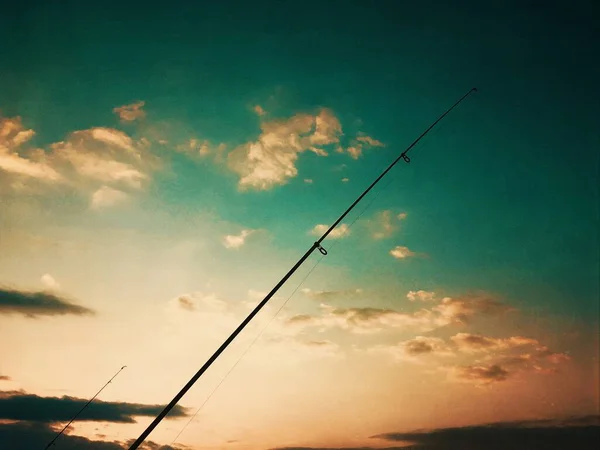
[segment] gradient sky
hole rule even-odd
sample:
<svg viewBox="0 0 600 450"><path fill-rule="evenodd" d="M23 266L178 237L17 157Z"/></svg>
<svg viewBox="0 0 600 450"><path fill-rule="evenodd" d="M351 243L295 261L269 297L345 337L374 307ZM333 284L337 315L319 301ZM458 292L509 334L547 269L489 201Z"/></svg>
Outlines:
<svg viewBox="0 0 600 450"><path fill-rule="evenodd" d="M0 30L0 443L17 449L43 446L122 365L127 365L56 447L118 450L141 431L256 304L365 187L436 118L474 85L479 88L411 152L412 163L398 165L324 243L330 255L314 254L183 400L180 407L150 435L157 449L230 449L397 447L414 441L430 450L480 426L508 422L529 430L569 423L581 434L598 412L599 206L598 32L594 31L592 2L442 2L370 2L63 2L61 8L46 2L23 2L3 8ZM204 401L243 355L239 362L172 446L168 447Z"/></svg>

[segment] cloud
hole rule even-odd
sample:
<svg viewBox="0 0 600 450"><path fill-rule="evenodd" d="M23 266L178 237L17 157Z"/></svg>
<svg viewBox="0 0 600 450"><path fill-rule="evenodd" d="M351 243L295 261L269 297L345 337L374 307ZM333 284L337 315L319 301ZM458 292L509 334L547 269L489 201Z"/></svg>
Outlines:
<svg viewBox="0 0 600 450"><path fill-rule="evenodd" d="M479 365L461 366L453 368L453 374L457 381L465 381L483 384L487 384L495 382L504 381L509 377L510 373L499 365L493 364L494 365L483 366Z"/></svg>
<svg viewBox="0 0 600 450"><path fill-rule="evenodd" d="M332 290L323 290L315 291L308 288L304 288L300 291L308 297L314 300L323 301L336 300L341 299L345 299L358 296L362 294L363 290L359 288L352 289Z"/></svg>
<svg viewBox="0 0 600 450"><path fill-rule="evenodd" d="M357 136L356 140L370 147L382 147L386 145L382 143L382 142L367 135Z"/></svg>
<svg viewBox="0 0 600 450"><path fill-rule="evenodd" d="M288 325L293 325L297 327L318 327L322 329L338 327L356 333L370 333L392 328L411 329L426 332L452 324L463 324L468 323L476 317L483 316L497 316L513 309L498 301L481 295L477 296L465 296L457 298L446 297L430 308L423 308L410 313L389 309L367 307L345 308L336 308L326 304L321 304L321 315L300 315L292 317L287 320Z"/></svg>
<svg viewBox="0 0 600 450"><path fill-rule="evenodd" d="M219 144L218 146L214 146L210 141L205 139L203 140L196 138L191 138L184 143L175 147L176 151L180 152L192 157L204 157L211 154L214 154L216 158L220 157L220 153L224 151L227 146L223 143Z"/></svg>
<svg viewBox="0 0 600 450"><path fill-rule="evenodd" d="M10 377L2 375L0 375L0 381L10 381L11 379Z"/></svg>
<svg viewBox="0 0 600 450"><path fill-rule="evenodd" d="M32 317L44 315L51 316L71 314L74 315L87 315L94 314L93 311L85 307L73 304L62 298L54 294L43 292L30 292L15 290L4 288L0 288L0 314L21 314L28 317Z"/></svg>
<svg viewBox="0 0 600 450"><path fill-rule="evenodd" d="M158 159L146 151L142 142L134 140L124 132L109 128L97 127L91 129L73 132L64 140L51 145L53 159L56 166L60 166L62 171L70 174L72 178L76 176L85 181L97 183L96 186L106 185L137 190L142 189L149 180L150 172L154 170L159 166Z"/></svg>
<svg viewBox="0 0 600 450"><path fill-rule="evenodd" d="M487 337L479 334L459 333L450 338L458 348L461 351L469 353L478 352L485 352L496 351L502 349L507 349L525 346L535 346L540 345L539 341L534 339L517 336L506 338L495 338Z"/></svg>
<svg viewBox="0 0 600 450"><path fill-rule="evenodd" d="M435 293L433 292L426 291L422 290L417 290L419 291L409 291L407 295L408 300L412 301L410 302L419 301L424 302L433 301L435 297Z"/></svg>
<svg viewBox="0 0 600 450"><path fill-rule="evenodd" d="M46 273L47 274L42 275L40 279L41 283L49 289L53 290L57 290L60 289L60 285L50 274Z"/></svg>
<svg viewBox="0 0 600 450"><path fill-rule="evenodd" d="M18 422L16 423L0 423L0 448L4 448L14 450L30 450L36 448L45 448L47 444L55 438L59 429L50 425L45 423ZM65 433L55 442L61 447L84 450L126 450L133 441L129 441L125 443L114 441L105 441L93 440L83 437ZM148 441L139 448L145 450L183 450L182 447L161 446L152 441Z"/></svg>
<svg viewBox="0 0 600 450"><path fill-rule="evenodd" d="M56 182L62 180L62 176L53 168L48 164L43 153L37 152L26 158L20 155L20 147L31 139L36 134L33 130L25 128L20 117L11 118L0 117L0 171L12 176L21 176L38 179L47 182Z"/></svg>
<svg viewBox="0 0 600 450"><path fill-rule="evenodd" d="M339 142L339 137L342 133L342 128L340 122L330 110L322 109L315 118L315 128L314 132L310 138L310 142L314 145L326 145Z"/></svg>
<svg viewBox="0 0 600 450"><path fill-rule="evenodd" d="M401 342L399 344L391 346L381 345L369 349L370 352L379 353L387 353L397 360L406 361L411 361L415 362L420 360L424 357L431 356L454 356L454 352L450 348L443 339L431 337L417 336L415 338Z"/></svg>
<svg viewBox="0 0 600 450"><path fill-rule="evenodd" d="M129 195L122 191L107 186L103 186L96 190L93 194L90 203L90 207L97 210L102 208L111 207L128 201Z"/></svg>
<svg viewBox="0 0 600 450"><path fill-rule="evenodd" d="M75 412L79 411L89 400L66 396L60 397L43 397L18 391L9 392L0 392L0 419L9 420L16 420L32 422L52 423L69 421ZM153 417L159 414L165 405L153 405L118 402L107 402L95 399L79 416L78 421L85 421L127 423L135 423L134 417L139 416ZM186 408L176 405L168 416L172 418L183 417L187 415Z"/></svg>
<svg viewBox="0 0 600 450"><path fill-rule="evenodd" d="M304 178L304 183L308 184L312 184L313 182L313 180L311 179L306 178L305 180Z"/></svg>
<svg viewBox="0 0 600 450"><path fill-rule="evenodd" d="M346 177L342 178L341 181L345 183L350 181L350 179Z"/></svg>
<svg viewBox="0 0 600 450"><path fill-rule="evenodd" d="M452 323L468 323L471 318L477 315L496 316L504 314L515 310L504 303L485 296L466 296L462 297L456 298L445 297L438 306L433 307L433 311L439 314L436 320L439 325L446 325Z"/></svg>
<svg viewBox="0 0 600 450"><path fill-rule="evenodd" d="M600 432L599 416L584 416L563 419L511 422L503 422L462 427L388 433L377 435L371 437L394 442L410 442L413 446L405 448L417 448L423 450L473 450L485 448L491 450L527 450L533 448L538 448L548 450L562 450L568 448L583 450L589 450L598 448Z"/></svg>
<svg viewBox="0 0 600 450"><path fill-rule="evenodd" d="M362 134L357 137L353 140L349 146L345 148L338 146L336 150L339 153L347 153L352 158L356 160L362 156L363 150L375 147L381 147L385 146L382 142L375 139L369 136Z"/></svg>
<svg viewBox="0 0 600 450"><path fill-rule="evenodd" d="M20 117L8 118L0 117L0 173L2 173L0 188L37 195L48 193L48 186L61 190L60 195L70 192L77 194L89 195L93 204L108 204L103 193L109 188L125 192L138 191L146 187L150 181L150 175L162 166L160 159L149 151L150 141L144 138L135 140L122 131L105 127L98 127L71 132L64 140L50 144L46 149L36 148L30 145L30 138L35 134L33 130L27 130L23 125Z"/></svg>
<svg viewBox="0 0 600 450"><path fill-rule="evenodd" d="M113 112L120 117L121 122L132 122L138 120L144 119L146 116L146 112L142 109L145 105L145 101L139 101L134 103L113 108Z"/></svg>
<svg viewBox="0 0 600 450"><path fill-rule="evenodd" d="M337 142L342 129L337 118L328 110L321 110L318 115L297 114L286 120L276 120L261 123L261 133L256 141L243 144L232 151L228 156L228 167L240 177L238 187L241 192L251 189L258 190L268 190L276 186L286 184L288 180L297 176L296 162L300 153L310 151L320 156L326 156L327 152L320 147Z"/></svg>
<svg viewBox="0 0 600 450"><path fill-rule="evenodd" d="M391 237L399 228L398 221L403 220L408 216L405 213L394 215L391 210L385 210L376 214L373 219L370 220L368 224L371 230L371 235L373 239L383 239Z"/></svg>
<svg viewBox="0 0 600 450"><path fill-rule="evenodd" d="M257 230L243 229L239 235L228 235L224 236L223 240L223 244L226 248L231 249L238 249L245 244L247 238Z"/></svg>
<svg viewBox="0 0 600 450"><path fill-rule="evenodd" d="M332 239L337 239L347 237L350 233L350 227L346 224L339 224L333 231L332 229L331 233L327 236ZM311 235L320 237L329 229L330 225L322 224L317 224L310 232Z"/></svg>
<svg viewBox="0 0 600 450"><path fill-rule="evenodd" d="M313 315L297 315L288 319L286 323L289 325L301 327L318 327L324 329L337 327L355 333L360 334L373 333L381 331L385 328L409 328L414 327L420 329L429 329L431 326L431 312L423 310L412 314L404 313L389 309L373 308L368 307L362 308L335 308L328 305L322 304L321 307L324 312L321 316Z"/></svg>
<svg viewBox="0 0 600 450"><path fill-rule="evenodd" d="M403 259L415 256L417 254L408 249L408 247L404 246L397 246L392 249L389 252L390 255L397 259Z"/></svg>
<svg viewBox="0 0 600 450"><path fill-rule="evenodd" d="M196 311L213 312L223 312L229 307L228 303L220 299L214 294L205 294L201 292L193 292L195 293L181 295L172 300L170 303L175 309L181 309L190 312Z"/></svg>
<svg viewBox="0 0 600 450"><path fill-rule="evenodd" d="M266 111L259 105L255 105L253 109L256 114L260 116L262 116L266 115Z"/></svg>

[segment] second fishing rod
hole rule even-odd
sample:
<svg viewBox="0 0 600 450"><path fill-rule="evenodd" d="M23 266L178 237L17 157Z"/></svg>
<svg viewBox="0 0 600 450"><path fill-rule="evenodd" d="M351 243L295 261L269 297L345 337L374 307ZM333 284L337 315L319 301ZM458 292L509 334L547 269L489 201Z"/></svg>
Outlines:
<svg viewBox="0 0 600 450"><path fill-rule="evenodd" d="M329 228L306 252L234 331L186 384L165 407L129 448L129 450L136 450L150 434L197 381L208 369L239 334L296 271L311 255L317 248L322 255L328 254L321 244L334 229L398 162L403 161L409 164L410 160L408 154L413 147L424 137L448 114L477 89L473 87L449 108L434 122L381 173L371 184L343 213Z"/></svg>

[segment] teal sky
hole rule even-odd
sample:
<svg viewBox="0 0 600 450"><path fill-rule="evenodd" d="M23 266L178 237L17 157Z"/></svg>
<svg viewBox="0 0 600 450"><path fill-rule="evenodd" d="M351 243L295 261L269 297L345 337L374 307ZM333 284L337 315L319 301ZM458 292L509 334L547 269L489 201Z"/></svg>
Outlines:
<svg viewBox="0 0 600 450"><path fill-rule="evenodd" d="M330 253L302 287L336 291L360 288L375 293L364 306L407 310L407 291L436 291L452 297L483 291L537 318L557 318L587 331L598 329L599 291L600 79L598 35L594 19L600 11L592 2L487 2L399 1L131 2L15 2L0 15L0 119L17 117L36 134L13 154L36 162L29 149L39 149L53 165L53 144L70 141L72 132L100 127L122 131L139 143L148 138L151 157L160 162L160 169L147 169L148 181L143 188L126 190L130 203L98 212L87 206L93 192L88 180L67 192L54 187L39 191L29 177L24 179L34 194L17 189L0 147L0 200L6 208L0 223L0 286L35 291L43 273L50 273L77 302L111 314L133 331L143 326L133 312L145 305L144 317L161 327L158 305L182 293L209 289L239 300L251 289L267 292L316 238L308 233L317 224L331 224L374 178L445 110L472 87L478 88L411 152L411 165L399 164L343 223L350 223L373 200L346 238L324 242ZM326 158L306 149L293 163L298 172L264 189L240 189L240 175L232 167L232 151L258 139L261 129L303 113L315 116L324 108L337 118L343 130L338 141L325 144ZM89 244L92 249L73 254L52 249L43 254L15 238L19 231ZM370 231L385 210L391 211L397 229L383 239L370 239ZM193 138L210 141L211 157L193 157L177 148ZM143 101L144 117L121 121L113 109ZM224 250L221 237L257 229L238 250ZM15 379L27 372L13 352L0 372ZM55 386L23 376L22 389L46 395ZM361 135L385 144L364 147L356 160L347 153ZM114 400L134 402L164 402L145 391L134 398L124 391ZM18 339L33 322L11 322L4 338ZM405 246L417 255L396 260L388 253L395 246ZM164 392L171 392L185 380L189 370L179 369ZM159 273L175 281L153 287L158 280L143 281ZM580 344L587 365L598 353ZM75 387L78 397L93 389L96 384ZM181 248L181 254L163 262L160 258ZM558 340L559 328L542 332ZM117 326L108 321L98 336ZM518 319L500 330L522 326ZM67 318L69 324L91 319ZM392 432L387 428L364 433Z"/></svg>
<svg viewBox="0 0 600 450"><path fill-rule="evenodd" d="M347 129L357 128L388 144L384 151L372 152L345 172L352 184L315 186L312 190L303 189L302 177L317 178L347 159L337 155L320 165L313 154L299 159L300 176L274 192L237 193L233 174L216 174L209 167L183 167L176 185L169 179L158 181L157 196L164 202L190 208L214 207L222 217L257 227L272 219L279 225L274 244L303 248L310 243L301 233L312 221L330 222L380 170L454 100L473 85L481 92L458 109L414 156L414 165L393 171L393 184L378 198L379 206L393 205L418 214L407 227L413 243L424 252L437 254L426 267L419 267L420 276L459 289L475 284L516 296L526 288L531 304L588 317L598 308L598 126L596 81L600 72L594 57L593 30L575 20L586 7L574 5L564 10L557 4L546 4L542 11L515 1L495 6L478 3L456 5L429 2L383 2L377 7L334 2L304 2L302 6L276 2L256 8L247 3L196 5L191 2L142 7L138 4L70 2L60 9L40 4L4 28L3 42L15 41L2 51L0 98L4 114L25 116L28 125L37 130L39 145L61 139L71 130L113 124L112 107L143 98L148 112L155 120L175 118L212 141L242 144L256 133L257 122L247 107L276 97L273 113L280 116L321 106L333 109ZM358 256L351 270L364 271ZM360 118L365 126L352 124Z"/></svg>

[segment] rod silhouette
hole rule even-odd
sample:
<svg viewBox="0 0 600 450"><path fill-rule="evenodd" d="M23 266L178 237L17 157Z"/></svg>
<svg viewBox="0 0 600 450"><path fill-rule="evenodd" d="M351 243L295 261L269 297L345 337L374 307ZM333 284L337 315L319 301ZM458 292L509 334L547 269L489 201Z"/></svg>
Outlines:
<svg viewBox="0 0 600 450"><path fill-rule="evenodd" d="M52 440L45 448L45 450L49 449L50 447L54 445L55 441L64 433L71 424L96 398L112 381L123 369L128 366L122 366L120 370L96 393L75 415L67 424Z"/></svg>
<svg viewBox="0 0 600 450"><path fill-rule="evenodd" d="M334 229L371 190L401 159L409 164L410 160L407 154L427 133L449 113L461 103L464 99L477 90L476 88L472 88L457 101L448 109L419 136L409 147L388 166L372 183L344 212L329 228L307 251L255 308L233 332L188 382L165 407L154 420L142 433L134 443L129 448L129 450L135 450L143 443L146 438L180 400L237 336L266 304L282 286L310 256L317 248L323 255L327 255L327 251L320 245Z"/></svg>

